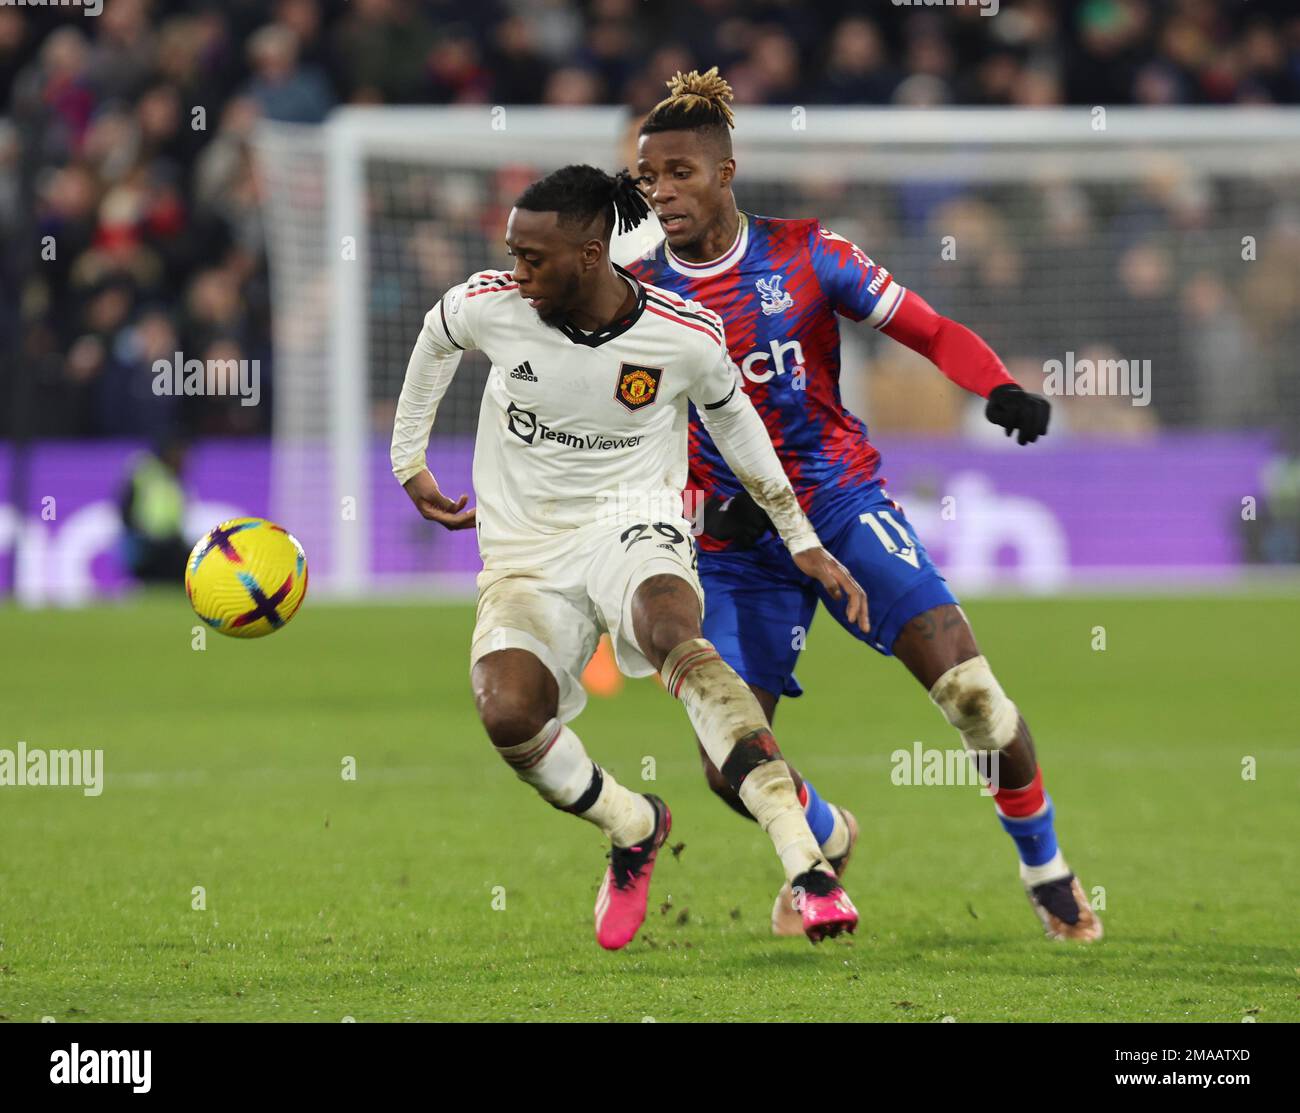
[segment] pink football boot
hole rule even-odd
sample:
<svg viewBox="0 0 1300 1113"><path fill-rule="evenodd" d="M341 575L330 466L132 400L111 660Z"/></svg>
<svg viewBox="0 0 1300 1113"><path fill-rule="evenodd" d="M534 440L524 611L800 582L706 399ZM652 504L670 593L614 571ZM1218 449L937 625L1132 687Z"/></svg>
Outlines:
<svg viewBox="0 0 1300 1113"><path fill-rule="evenodd" d="M644 794L655 812L656 820L653 833L639 845L627 848L612 847L609 856L610 861L596 899L594 920L596 939L602 948L616 950L627 945L634 937L645 919L651 878L658 851L671 831L672 816L665 803L656 795Z"/></svg>
<svg viewBox="0 0 1300 1113"><path fill-rule="evenodd" d="M816 943L825 938L836 936L845 931L852 933L858 922L858 912L834 875L815 869L799 874L792 883L795 906L801 914L804 932L812 943Z"/></svg>
<svg viewBox="0 0 1300 1113"><path fill-rule="evenodd" d="M803 917L794 902L791 883L787 881L783 884L774 904L771 917L772 934L785 937L793 937L805 935ZM838 878L842 879L859 836L859 829L856 819L848 810L831 803L830 807L838 811L846 823L849 833L849 845L841 856L826 859Z"/></svg>

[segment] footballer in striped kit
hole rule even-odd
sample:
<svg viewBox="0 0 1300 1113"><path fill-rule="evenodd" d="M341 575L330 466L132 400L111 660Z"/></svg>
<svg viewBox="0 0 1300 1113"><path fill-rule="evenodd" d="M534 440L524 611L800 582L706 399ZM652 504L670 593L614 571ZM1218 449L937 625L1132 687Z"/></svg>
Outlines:
<svg viewBox="0 0 1300 1113"><path fill-rule="evenodd" d="M771 720L779 700L803 693L793 671L803 645L790 630L809 631L819 601L847 631L881 655L897 657L928 693L986 776L997 769L996 815L1017 849L1020 882L1049 939L1089 943L1102 938L1103 928L1057 843L1052 798L1046 793L1029 727L982 654L962 609L877 472L880 458L864 423L843 405L839 316L862 322L929 359L951 381L987 401L985 417L1027 446L1047 432L1051 404L1019 386L990 347L969 328L938 313L853 243L811 219L777 219L740 211L731 187L734 179L732 89L714 69L674 76L669 93L639 127L638 174L665 235L662 243L628 266L631 274L673 297L708 308L724 323L730 354L812 526L831 552L865 588L871 610L866 630L794 565L765 515L734 476L696 407L689 414L690 487L703 494L698 569L708 604L702 633L745 681ZM809 782L792 770L817 843L839 876L859 835L853 815L821 798ZM772 927L777 935L802 935L804 926L787 883L773 904ZM741 815L748 814L722 771L700 751L713 792Z"/></svg>

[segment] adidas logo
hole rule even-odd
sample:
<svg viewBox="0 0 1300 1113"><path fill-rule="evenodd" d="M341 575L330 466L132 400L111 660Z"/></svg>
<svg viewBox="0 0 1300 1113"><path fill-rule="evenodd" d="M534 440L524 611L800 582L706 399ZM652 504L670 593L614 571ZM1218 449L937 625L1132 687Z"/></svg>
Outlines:
<svg viewBox="0 0 1300 1113"><path fill-rule="evenodd" d="M538 382L539 380L533 372L529 362L525 362L513 369L510 373L510 378L529 382Z"/></svg>

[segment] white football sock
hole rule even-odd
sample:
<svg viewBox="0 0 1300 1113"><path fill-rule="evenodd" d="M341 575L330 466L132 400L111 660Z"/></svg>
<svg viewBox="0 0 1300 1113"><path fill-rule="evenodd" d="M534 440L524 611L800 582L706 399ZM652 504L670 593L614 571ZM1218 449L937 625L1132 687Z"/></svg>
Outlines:
<svg viewBox="0 0 1300 1113"><path fill-rule="evenodd" d="M750 813L772 840L788 881L811 869L818 868L828 873L833 873L808 826L806 816L799 801L785 760L771 760L756 766L745 778L737 792Z"/></svg>
<svg viewBox="0 0 1300 1113"><path fill-rule="evenodd" d="M645 795L635 793L618 783L609 772L594 766L601 779L600 793L595 803L585 812L580 813L582 818L600 827L617 847L637 846L654 834L657 813Z"/></svg>
<svg viewBox="0 0 1300 1113"><path fill-rule="evenodd" d="M850 832L847 822L844 818L841 809L836 805L828 803L834 822L832 832L821 846L822 853L828 858L838 858L848 851L850 844Z"/></svg>
<svg viewBox="0 0 1300 1113"><path fill-rule="evenodd" d="M812 833L785 761L780 756L759 703L737 673L721 659L713 645L705 639L692 639L676 647L668 656L660 673L670 694L680 699L712 763L730 779L740 779L738 792L747 809L772 840L789 881L813 867L832 872ZM741 740L744 749L729 771L728 763ZM754 746L753 739L762 735L762 746ZM768 747L774 756L763 756Z"/></svg>
<svg viewBox="0 0 1300 1113"><path fill-rule="evenodd" d="M651 834L655 825L654 809L646 798L625 788L591 760L577 735L565 725L552 718L535 737L519 745L497 748L500 754L521 779L535 787L541 796L558 809L571 812L599 827L616 846L625 847L634 845Z"/></svg>
<svg viewBox="0 0 1300 1113"><path fill-rule="evenodd" d="M1039 866L1029 866L1022 861L1019 865L1020 876L1023 884L1027 887L1031 888L1042 883L1063 878L1072 873L1059 848L1053 858Z"/></svg>

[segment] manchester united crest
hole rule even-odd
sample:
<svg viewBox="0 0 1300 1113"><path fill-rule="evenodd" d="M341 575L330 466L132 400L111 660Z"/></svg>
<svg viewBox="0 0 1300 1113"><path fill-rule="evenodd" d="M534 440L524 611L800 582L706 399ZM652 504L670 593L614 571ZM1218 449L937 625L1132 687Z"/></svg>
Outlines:
<svg viewBox="0 0 1300 1113"><path fill-rule="evenodd" d="M657 396L657 391L663 369L623 363L621 365L615 395L616 399L630 410L637 410L651 404Z"/></svg>

